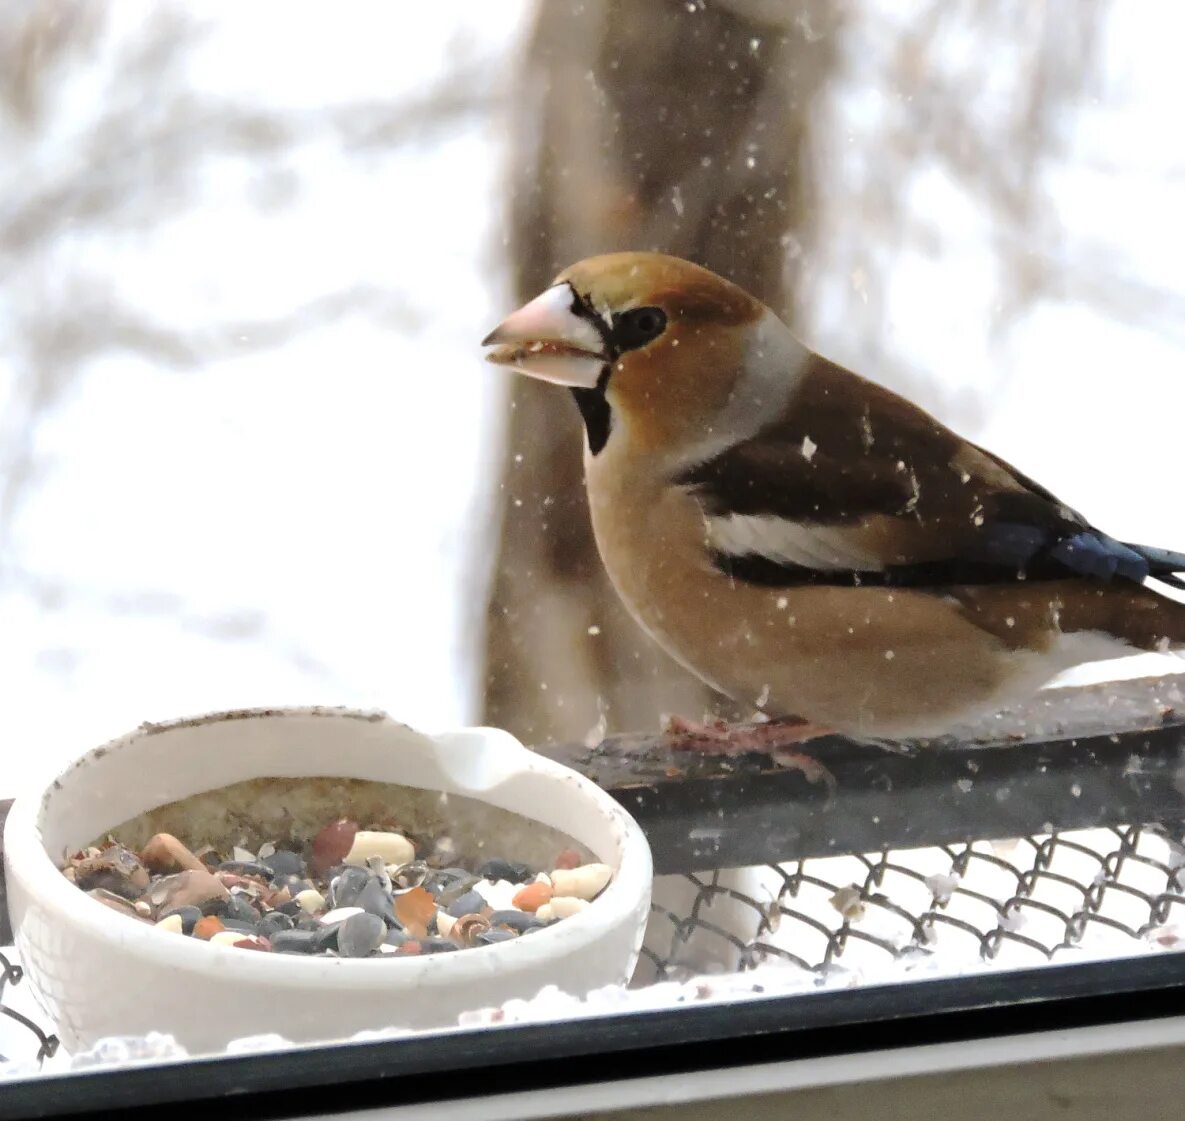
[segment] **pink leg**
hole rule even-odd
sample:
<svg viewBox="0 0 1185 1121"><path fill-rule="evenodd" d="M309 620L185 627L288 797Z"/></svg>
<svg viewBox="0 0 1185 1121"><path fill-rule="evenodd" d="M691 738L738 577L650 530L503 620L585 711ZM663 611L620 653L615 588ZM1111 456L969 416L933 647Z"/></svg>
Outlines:
<svg viewBox="0 0 1185 1121"><path fill-rule="evenodd" d="M782 717L759 723L732 725L720 719L698 724L675 714L664 718L663 731L672 750L683 750L709 755L735 756L752 753L768 754L780 766L798 770L812 783L823 782L834 792L835 779L824 765L805 753L788 749L793 746L824 735L833 734L831 729L794 717Z"/></svg>

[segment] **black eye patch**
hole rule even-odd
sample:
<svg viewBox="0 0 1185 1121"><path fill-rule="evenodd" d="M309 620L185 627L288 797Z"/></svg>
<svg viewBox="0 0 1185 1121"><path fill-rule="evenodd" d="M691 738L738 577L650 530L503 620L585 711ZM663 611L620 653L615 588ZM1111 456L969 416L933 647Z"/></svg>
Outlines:
<svg viewBox="0 0 1185 1121"><path fill-rule="evenodd" d="M662 309L655 307L639 307L613 316L610 338L615 350L619 353L638 348L645 345L662 334L667 324L667 315Z"/></svg>
<svg viewBox="0 0 1185 1121"><path fill-rule="evenodd" d="M606 353L611 361L624 352L642 347L663 333L669 319L661 308L650 306L636 308L612 315L610 327L596 311L591 300L569 284L572 297L571 312L593 325L604 341Z"/></svg>
<svg viewBox="0 0 1185 1121"><path fill-rule="evenodd" d="M613 347L610 332L604 321L594 308L590 300L569 284L568 286L572 296L571 310L573 314L583 319L594 327L601 337L604 343L606 351L612 351Z"/></svg>

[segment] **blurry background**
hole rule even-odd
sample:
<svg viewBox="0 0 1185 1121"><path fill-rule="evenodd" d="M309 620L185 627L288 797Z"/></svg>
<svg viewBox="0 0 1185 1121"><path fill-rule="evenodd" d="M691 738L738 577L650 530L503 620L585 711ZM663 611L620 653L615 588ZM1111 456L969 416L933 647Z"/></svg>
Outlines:
<svg viewBox="0 0 1185 1121"><path fill-rule="evenodd" d="M1176 52L1185 11L1106 0L1037 4L1027 0L654 0L502 0L495 4L251 4L10 0L0 10L0 755L6 784L141 722L218 707L288 703L372 704L428 728L488 718L534 742L655 724L661 710L696 715L711 699L641 636L614 602L593 551L580 487L579 424L568 400L483 365L478 340L508 309L578 256L628 246L692 256L762 295L816 349L906 393L1041 480L1119 537L1185 548L1178 465L1185 368L1183 77Z"/></svg>

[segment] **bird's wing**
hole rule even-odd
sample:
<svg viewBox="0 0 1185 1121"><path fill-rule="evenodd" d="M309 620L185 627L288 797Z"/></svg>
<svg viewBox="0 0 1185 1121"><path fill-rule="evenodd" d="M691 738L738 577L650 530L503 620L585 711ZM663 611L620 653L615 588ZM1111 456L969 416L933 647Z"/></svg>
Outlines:
<svg viewBox="0 0 1185 1121"><path fill-rule="evenodd" d="M956 435L911 402L817 357L804 373L786 413L753 437L683 471L676 481L699 499L706 519L708 544L715 564L735 578L779 586L807 583L856 584L932 587L1074 577L1143 581L1149 574L1177 583L1174 573L1185 569L1185 556L1123 544L1094 529L1083 517L1001 459Z"/></svg>

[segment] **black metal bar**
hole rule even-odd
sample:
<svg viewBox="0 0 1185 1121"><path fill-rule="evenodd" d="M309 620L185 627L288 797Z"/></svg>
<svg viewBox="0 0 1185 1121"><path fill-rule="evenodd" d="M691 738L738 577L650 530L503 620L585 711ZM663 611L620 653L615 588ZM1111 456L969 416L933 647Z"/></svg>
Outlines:
<svg viewBox="0 0 1185 1121"><path fill-rule="evenodd" d="M1007 838L1065 829L1136 823L1174 823L1185 820L1185 675L1047 692L1028 709L994 719L989 737L929 745L908 756L830 736L809 742L809 753L836 778L835 792L807 780L800 771L779 767L767 756L720 758L671 749L672 739L661 735L613 737L594 749L568 746L540 749L596 780L636 817L649 838L659 874L761 864L795 859L990 838Z"/></svg>

